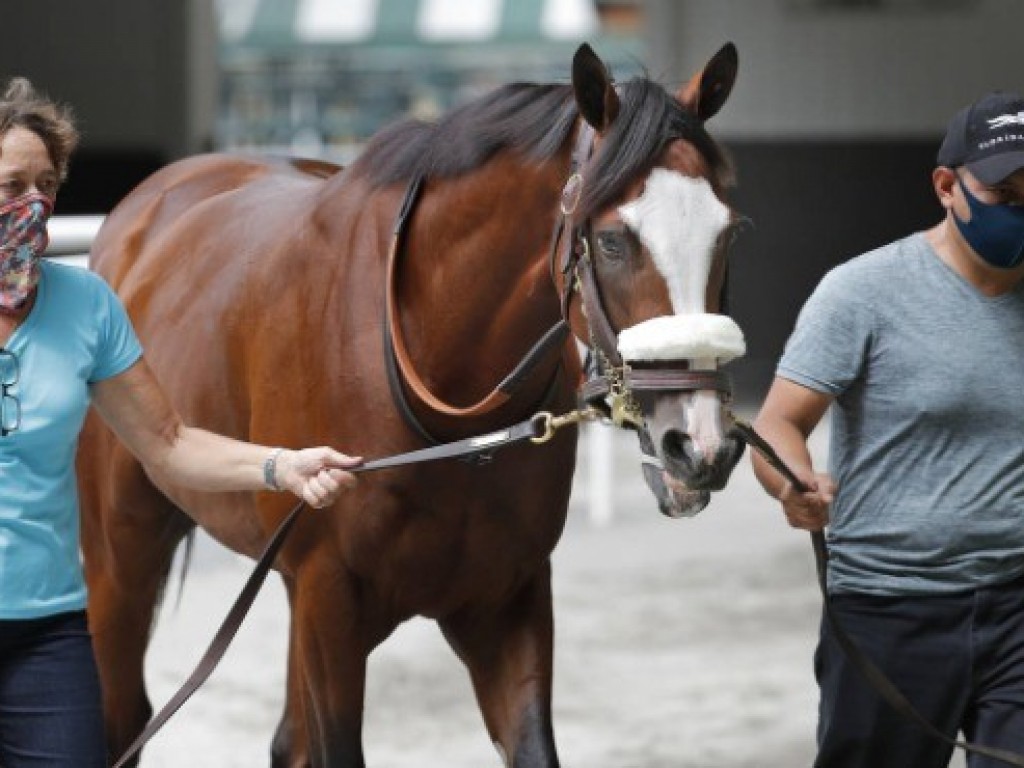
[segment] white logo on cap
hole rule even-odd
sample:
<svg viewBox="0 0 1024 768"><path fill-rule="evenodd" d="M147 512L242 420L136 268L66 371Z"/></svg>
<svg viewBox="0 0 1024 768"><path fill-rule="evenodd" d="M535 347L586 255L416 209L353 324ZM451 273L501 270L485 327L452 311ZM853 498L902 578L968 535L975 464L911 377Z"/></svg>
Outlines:
<svg viewBox="0 0 1024 768"><path fill-rule="evenodd" d="M991 119L987 120L990 130L996 130L1011 125L1024 125L1024 110L1014 114L1007 114Z"/></svg>

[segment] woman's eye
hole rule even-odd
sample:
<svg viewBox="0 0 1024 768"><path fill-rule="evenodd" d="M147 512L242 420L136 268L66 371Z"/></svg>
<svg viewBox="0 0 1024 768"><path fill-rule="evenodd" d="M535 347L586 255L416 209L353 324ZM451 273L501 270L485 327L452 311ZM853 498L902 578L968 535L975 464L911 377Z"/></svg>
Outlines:
<svg viewBox="0 0 1024 768"><path fill-rule="evenodd" d="M599 250L602 255L610 260L616 261L621 260L626 256L627 248L626 239L624 233L615 231L605 231L597 233L597 242Z"/></svg>

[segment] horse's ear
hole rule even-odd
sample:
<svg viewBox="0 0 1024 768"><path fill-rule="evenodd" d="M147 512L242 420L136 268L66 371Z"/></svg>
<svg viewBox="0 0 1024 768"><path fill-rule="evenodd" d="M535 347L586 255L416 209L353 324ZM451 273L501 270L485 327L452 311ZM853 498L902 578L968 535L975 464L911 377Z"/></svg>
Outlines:
<svg viewBox="0 0 1024 768"><path fill-rule="evenodd" d="M572 65L572 82L576 103L583 118L600 134L613 123L619 112L619 100L612 83L612 79L608 69L588 44L584 43L576 50Z"/></svg>
<svg viewBox="0 0 1024 768"><path fill-rule="evenodd" d="M694 75L686 86L677 93L677 99L686 107L695 113L701 121L705 121L717 113L730 94L737 75L738 63L738 54L735 45L731 42L725 44L708 62L702 70Z"/></svg>

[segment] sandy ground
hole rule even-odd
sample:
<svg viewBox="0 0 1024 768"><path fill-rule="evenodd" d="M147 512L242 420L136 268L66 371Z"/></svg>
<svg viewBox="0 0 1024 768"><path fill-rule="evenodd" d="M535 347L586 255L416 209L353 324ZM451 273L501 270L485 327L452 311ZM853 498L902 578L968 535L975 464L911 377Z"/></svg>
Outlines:
<svg viewBox="0 0 1024 768"><path fill-rule="evenodd" d="M596 525L589 519L586 489L578 481L566 533L554 555L556 633L555 728L562 764L579 768L783 768L811 765L817 696L810 667L820 612L808 536L789 528L756 483L745 457L729 485L696 520L669 520L660 515L641 480L631 436L615 439L615 516L609 524ZM432 623L416 619L400 628L370 659L364 740L368 765L375 767L500 768L501 763L487 737L466 675ZM270 579L219 670L147 748L141 765L237 768L267 765L269 744L283 701L287 609L279 581ZM177 583L171 586L153 640L146 670L152 698L159 707L189 674L250 571L251 562L200 539L191 574L176 605ZM813 440L815 453L823 455L827 437L822 429ZM585 477L586 452L577 477Z"/></svg>

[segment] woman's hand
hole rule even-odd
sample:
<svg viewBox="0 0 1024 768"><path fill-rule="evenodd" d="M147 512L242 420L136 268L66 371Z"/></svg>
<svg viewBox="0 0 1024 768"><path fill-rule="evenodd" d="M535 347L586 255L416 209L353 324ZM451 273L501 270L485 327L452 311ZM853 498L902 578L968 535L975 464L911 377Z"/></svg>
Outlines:
<svg viewBox="0 0 1024 768"><path fill-rule="evenodd" d="M318 447L299 450L283 450L277 455L273 472L277 485L283 490L288 490L314 508L321 508L331 505L344 489L354 487L356 479L352 473L345 471L362 463L362 457L352 457L327 447Z"/></svg>

